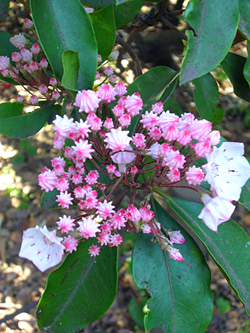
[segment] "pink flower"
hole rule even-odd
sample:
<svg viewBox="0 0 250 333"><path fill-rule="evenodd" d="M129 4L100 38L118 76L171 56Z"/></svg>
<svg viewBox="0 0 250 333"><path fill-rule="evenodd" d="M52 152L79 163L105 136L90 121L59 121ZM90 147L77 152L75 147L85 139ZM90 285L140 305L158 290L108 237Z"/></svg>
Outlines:
<svg viewBox="0 0 250 333"><path fill-rule="evenodd" d="M139 94L136 94L136 93L131 96L127 96L127 98L125 102L125 106L127 110L127 111L133 118L136 115L138 115L140 110L142 110L143 104L142 100L139 95Z"/></svg>
<svg viewBox="0 0 250 333"><path fill-rule="evenodd" d="M53 99L57 100L60 96L60 93L57 91L53 91L52 94L52 99Z"/></svg>
<svg viewBox="0 0 250 333"><path fill-rule="evenodd" d="M100 218L103 218L105 221L108 217L110 218L114 212L113 208L115 208L116 207L112 205L112 201L108 202L105 198L104 202L99 202L97 208L97 212Z"/></svg>
<svg viewBox="0 0 250 333"><path fill-rule="evenodd" d="M29 50L22 48L20 51L20 53L22 57L22 58L25 62L30 63L32 60L32 54Z"/></svg>
<svg viewBox="0 0 250 333"><path fill-rule="evenodd" d="M74 156L76 160L80 160L84 162L87 158L92 159L91 153L95 151L91 148L92 146L92 145L87 143L89 142L81 139L80 138L79 142L76 142L76 146L74 146L72 147Z"/></svg>
<svg viewBox="0 0 250 333"><path fill-rule="evenodd" d="M18 52L13 52L12 55L11 59L13 60L11 61L18 62L22 59L22 58L21 54Z"/></svg>
<svg viewBox="0 0 250 333"><path fill-rule="evenodd" d="M153 105L152 106L152 111L159 115L160 114L163 112L163 103L161 102L159 102Z"/></svg>
<svg viewBox="0 0 250 333"><path fill-rule="evenodd" d="M72 131L74 130L75 126L75 125L72 118L70 119L65 115L64 114L63 118L58 115L56 115L56 118L53 122L54 126L52 128L55 132L56 130L56 136L60 136L64 138L67 138Z"/></svg>
<svg viewBox="0 0 250 333"><path fill-rule="evenodd" d="M146 113L142 115L142 120L140 120L140 124L141 123L143 124L143 128L147 128L150 129L156 125L157 125L158 121L158 117L157 114L152 111L150 112L146 111Z"/></svg>
<svg viewBox="0 0 250 333"><path fill-rule="evenodd" d="M92 170L86 175L85 179L86 183L90 185L96 184L99 176L99 174L97 170Z"/></svg>
<svg viewBox="0 0 250 333"><path fill-rule="evenodd" d="M34 43L30 49L30 50L32 53L33 54L38 54L41 50L38 44L36 43Z"/></svg>
<svg viewBox="0 0 250 333"><path fill-rule="evenodd" d="M218 225L229 220L235 209L235 206L228 200L218 196L214 197L216 198L211 198L208 194L204 193L201 198L202 201L205 205L198 217L199 218L205 223L207 227L211 229L212 231L217 232Z"/></svg>
<svg viewBox="0 0 250 333"><path fill-rule="evenodd" d="M113 74L114 72L111 66L108 66L104 71L105 75L109 76Z"/></svg>
<svg viewBox="0 0 250 333"><path fill-rule="evenodd" d="M186 179L189 185L193 184L194 185L201 185L199 184L203 181L204 175L204 174L201 168L198 168L194 166L190 167L189 167L188 171L184 174L186 174Z"/></svg>
<svg viewBox="0 0 250 333"><path fill-rule="evenodd" d="M223 198L230 200L235 200L237 201L240 197L241 189L250 177L250 166L246 158L243 156L244 152L244 147L243 143L229 142L225 142L218 148L214 146L212 153L206 156L208 163L202 167L205 170L206 174L204 181L206 181L211 185L211 189L216 191L217 195Z"/></svg>
<svg viewBox="0 0 250 333"><path fill-rule="evenodd" d="M26 18L24 20L23 27L27 29L30 29L33 25L33 23L30 19Z"/></svg>
<svg viewBox="0 0 250 333"><path fill-rule="evenodd" d="M185 242L185 238L183 236L180 232L181 231L170 231L172 232L168 232L168 235L172 244L174 243L179 244L183 244Z"/></svg>
<svg viewBox="0 0 250 333"><path fill-rule="evenodd" d="M118 96L121 96L127 93L127 90L124 84L122 83L124 82L118 82L115 87L115 91Z"/></svg>
<svg viewBox="0 0 250 333"><path fill-rule="evenodd" d="M166 248L168 249L166 249L169 255L170 259L173 259L177 261L182 261L183 259L182 255L180 254L179 250L173 247L170 247L170 249Z"/></svg>
<svg viewBox="0 0 250 333"><path fill-rule="evenodd" d="M164 160L165 164L171 169L174 169L183 168L184 162L185 164L185 159L184 155L180 154L181 153L177 150L175 151L171 150L167 155L167 156Z"/></svg>
<svg viewBox="0 0 250 333"><path fill-rule="evenodd" d="M19 35L16 35L10 38L10 40L11 44L12 44L16 47L20 49L24 48L24 45L25 47L27 41L25 37L21 34L19 32Z"/></svg>
<svg viewBox="0 0 250 333"><path fill-rule="evenodd" d="M75 223L74 224L75 220L70 218L72 217L70 216L63 215L63 217L59 217L59 221L55 223L59 225L58 226L57 230L62 231L60 232L68 234L69 231L74 231Z"/></svg>
<svg viewBox="0 0 250 333"><path fill-rule="evenodd" d="M54 171L48 170L39 175L38 178L39 186L41 186L41 188L47 192L50 191L54 191L52 190L56 187L57 181L57 177Z"/></svg>
<svg viewBox="0 0 250 333"><path fill-rule="evenodd" d="M114 163L118 164L118 168L120 173L123 173L125 168L127 164L132 162L135 159L136 155L135 153L132 153L133 149L129 146L125 149L130 151L132 152L131 153L127 151L121 152L116 153L111 155L111 158Z"/></svg>
<svg viewBox="0 0 250 333"><path fill-rule="evenodd" d="M87 113L92 112L97 108L98 108L100 100L95 92L91 90L83 90L82 92L78 92L78 93L76 96L74 105L78 107L79 107L79 112L83 112Z"/></svg>
<svg viewBox="0 0 250 333"><path fill-rule="evenodd" d="M93 237L96 237L96 233L99 232L100 232L99 225L97 222L90 217L86 218L82 218L82 222L78 222L79 226L77 229L80 233L80 235L86 239Z"/></svg>
<svg viewBox="0 0 250 333"><path fill-rule="evenodd" d="M43 69L47 68L48 64L48 61L47 60L43 58L44 59L41 59L40 63L39 63L42 69L43 67Z"/></svg>
<svg viewBox="0 0 250 333"><path fill-rule="evenodd" d="M84 123L82 119L80 119L80 122L76 122L76 131L79 137L83 138L83 139L88 137L88 133L90 133L91 132L89 128L90 128L90 124L89 124L85 121Z"/></svg>
<svg viewBox="0 0 250 333"><path fill-rule="evenodd" d="M107 142L107 148L109 148L113 151L122 151L129 146L131 139L128 135L129 131L122 131L120 126L118 129L111 129L111 132L106 134L106 139L103 141Z"/></svg>
<svg viewBox="0 0 250 333"><path fill-rule="evenodd" d="M115 234L110 236L110 240L109 245L112 246L117 246L121 244L123 240L122 239L121 235L119 234Z"/></svg>
<svg viewBox="0 0 250 333"><path fill-rule="evenodd" d="M100 99L101 100L107 103L109 103L114 100L115 100L115 97L116 93L112 85L110 84L104 84L98 87L97 95Z"/></svg>
<svg viewBox="0 0 250 333"><path fill-rule="evenodd" d="M210 132L212 127L212 123L204 119L202 120L197 120L197 119L193 121L190 127L191 132L193 139L195 139L201 141L205 141L208 136Z"/></svg>
<svg viewBox="0 0 250 333"><path fill-rule="evenodd" d="M20 95L18 95L17 98L17 102L23 102L24 101L24 97Z"/></svg>
<svg viewBox="0 0 250 333"><path fill-rule="evenodd" d="M69 194L66 190L65 192L62 192L58 195L56 195L57 197L56 203L57 202L59 203L57 204L63 208L67 208L67 209L70 207L68 206L73 204L72 202L73 198L72 197L70 192Z"/></svg>
<svg viewBox="0 0 250 333"><path fill-rule="evenodd" d="M63 244L65 248L65 251L68 252L72 253L73 249L75 252L78 244L78 240L73 237L69 235L67 236L69 237L65 238L64 237Z"/></svg>
<svg viewBox="0 0 250 333"><path fill-rule="evenodd" d="M146 155L150 156L154 159L157 159L159 155L159 148L160 146L157 142L153 144L150 148L145 151L147 151Z"/></svg>
<svg viewBox="0 0 250 333"><path fill-rule="evenodd" d="M0 70L4 70L5 69L9 66L10 62L10 61L9 57L5 56L0 56Z"/></svg>
<svg viewBox="0 0 250 333"><path fill-rule="evenodd" d="M122 227L126 227L125 226L126 219L124 218L125 212L122 208L120 211L119 211L115 214L114 215L111 219L110 222L112 226L114 229L114 230L118 229L119 231Z"/></svg>
<svg viewBox="0 0 250 333"><path fill-rule="evenodd" d="M46 226L42 227L37 226L34 228L30 228L23 232L23 236L21 248L19 254L20 258L25 258L31 260L35 266L37 266L39 270L43 272L48 269L60 263L61 262L64 250L64 247L61 243L63 239L56 236L56 230L49 232Z"/></svg>
<svg viewBox="0 0 250 333"><path fill-rule="evenodd" d="M41 94L46 94L48 90L47 86L44 84L43 84L39 86L39 90Z"/></svg>
<svg viewBox="0 0 250 333"><path fill-rule="evenodd" d="M55 78L51 78L49 82L49 85L54 86L57 84L57 80ZM43 60L43 59L42 58L42 60Z"/></svg>
<svg viewBox="0 0 250 333"><path fill-rule="evenodd" d="M99 255L100 249L101 248L97 247L97 245L92 244L88 250L89 253L91 257L94 256L94 257Z"/></svg>
<svg viewBox="0 0 250 333"><path fill-rule="evenodd" d="M173 169L171 170L167 173L167 175L168 177L171 182L176 182L180 181L180 171L177 169Z"/></svg>
<svg viewBox="0 0 250 333"><path fill-rule="evenodd" d="M159 118L159 123L158 121L159 126L161 129L165 129L165 127L176 124L179 122L179 117L176 115L168 111L166 112L162 112L162 113Z"/></svg>

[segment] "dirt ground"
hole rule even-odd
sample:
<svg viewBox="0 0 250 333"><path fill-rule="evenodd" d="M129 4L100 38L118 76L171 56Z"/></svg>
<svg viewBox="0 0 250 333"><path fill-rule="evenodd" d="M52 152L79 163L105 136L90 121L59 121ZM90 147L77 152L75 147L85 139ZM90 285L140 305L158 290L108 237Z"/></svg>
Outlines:
<svg viewBox="0 0 250 333"><path fill-rule="evenodd" d="M38 225L54 226L60 215L69 214L68 210L45 211L40 208L40 200L42 193L37 183L37 177L44 166L50 166L50 159L57 155L55 150L51 149L53 135L49 125L31 138L20 140L0 136L0 332L7 333L36 333L41 332L37 327L35 318L36 306L44 290L49 271L42 273L29 261L18 257L23 230ZM221 273L210 257L206 255L207 262L211 270L211 287L214 297L214 311L212 319L206 333L250 333L250 320L244 308ZM84 329L84 333L143 333L144 329L140 325L140 320L134 317L130 309L132 300L141 301L141 295L127 270L127 261L121 259L121 267L119 271L119 287L116 299L112 306L104 316ZM224 80L220 86L220 100L226 111L225 119L218 127L221 131L222 136L231 141L244 142L246 147L250 147L250 135L248 115L244 102L236 98L228 81ZM22 22L26 14L22 6L14 3L7 22L0 24L0 31L20 32ZM173 108L177 105L184 112L196 112L193 101L191 85L185 85L175 92ZM0 81L0 103L9 101L14 102L19 91L19 87L9 86ZM250 235L250 214L244 207L239 205L233 217ZM133 76L133 67L124 55L126 69L123 74L123 79L129 83ZM153 64L144 63L144 71ZM244 45L240 45L240 49L244 54ZM246 150L246 155L250 157L250 150Z"/></svg>

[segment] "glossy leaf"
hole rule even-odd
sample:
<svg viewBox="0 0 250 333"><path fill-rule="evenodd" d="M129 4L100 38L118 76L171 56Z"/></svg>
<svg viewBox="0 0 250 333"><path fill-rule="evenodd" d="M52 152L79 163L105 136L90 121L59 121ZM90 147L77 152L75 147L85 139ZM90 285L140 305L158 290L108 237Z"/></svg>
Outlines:
<svg viewBox="0 0 250 333"><path fill-rule="evenodd" d="M0 32L0 55L3 56L8 56L11 60L11 56L13 52L17 52L18 50L15 46L10 43L10 38L14 36L6 32ZM9 78L5 77L4 78L0 72L0 80L7 82L11 84L15 85L18 83L13 80Z"/></svg>
<svg viewBox="0 0 250 333"><path fill-rule="evenodd" d="M63 72L62 83L63 87L69 90L73 91L77 91L77 85L79 69L79 66L78 51L67 50L63 52L62 56Z"/></svg>
<svg viewBox="0 0 250 333"><path fill-rule="evenodd" d="M218 228L218 233L216 233L207 228L198 217L204 205L184 200L173 198L166 196L166 200L171 207L182 219L190 228L202 242L228 281L229 283L245 306L247 312L250 314L250 290L249 286L250 276L250 238L244 230L235 222L231 220L221 224Z"/></svg>
<svg viewBox="0 0 250 333"><path fill-rule="evenodd" d="M69 50L78 51L79 62L80 64L77 88L78 90L87 89L91 89L96 75L97 59L97 46L93 28L88 15L81 4L78 0L38 0L31 0L30 3L33 20L38 36L47 57L57 78L61 81L63 74L62 55L65 50Z"/></svg>
<svg viewBox="0 0 250 333"><path fill-rule="evenodd" d="M130 0L115 7L115 14L116 28L119 29L123 27L129 23L136 15L139 11L143 5L144 1L142 0Z"/></svg>
<svg viewBox="0 0 250 333"><path fill-rule="evenodd" d="M88 252L90 246L97 243L95 239L91 238L79 243L77 248L77 252L73 252L67 256L65 260L60 267L51 273L48 278L46 288L37 308L37 323L40 329L49 333L76 332L102 316L112 304L115 298L117 289L117 247L111 248L107 246L101 246L99 257L91 257Z"/></svg>
<svg viewBox="0 0 250 333"><path fill-rule="evenodd" d="M181 71L180 83L183 84L199 77L209 72L219 65L229 51L237 31L239 17L238 0L221 1L213 0L190 0L190 1L185 11L185 21L194 29L195 34L190 29L186 33L188 38L188 42L185 56L182 64Z"/></svg>
<svg viewBox="0 0 250 333"><path fill-rule="evenodd" d="M41 208L46 209L56 209L61 208L57 205L59 204L56 202L57 197L56 196L60 194L60 191L59 191L55 189L52 191L46 192L44 191L42 195L40 204Z"/></svg>
<svg viewBox="0 0 250 333"><path fill-rule="evenodd" d="M195 242L165 210L154 199L152 207L156 215L156 220L160 222L166 229L179 230L184 235L186 242L181 245L175 245L180 251L189 265L183 261L179 262L169 258L167 252L161 250L159 245L152 242L152 234L139 234L134 248L132 260L132 266L134 279L139 288L145 288L151 296L147 306L149 311L144 320L146 332L155 327L160 327L166 332L170 333L183 332L190 333L197 332L201 333L205 331L210 322L213 310L213 300L210 288L210 272L204 259L203 254Z"/></svg>
<svg viewBox="0 0 250 333"><path fill-rule="evenodd" d="M248 41L247 44L248 57L246 61L243 69L243 73L244 77L248 83L248 84L250 88L250 44Z"/></svg>
<svg viewBox="0 0 250 333"><path fill-rule="evenodd" d="M116 34L116 28L114 16L114 7L112 5L103 8L96 12L89 14L94 30L97 42L98 48L98 54L100 54L102 58L102 61L106 60L112 51L115 42Z"/></svg>
<svg viewBox="0 0 250 333"><path fill-rule="evenodd" d="M224 108L220 102L218 98L219 98L219 93L217 84L212 75L208 73L192 81L196 88L193 93L196 106L198 112L201 117L211 122L215 125L219 124L223 120L224 114Z"/></svg>
<svg viewBox="0 0 250 333"><path fill-rule="evenodd" d="M116 0L80 0L81 2L84 6L95 7L104 7L112 4L114 5L116 4Z"/></svg>
<svg viewBox="0 0 250 333"><path fill-rule="evenodd" d="M7 17L7 15L8 13L10 0L1 0L0 3L0 18L1 20L5 20Z"/></svg>
<svg viewBox="0 0 250 333"><path fill-rule="evenodd" d="M22 115L21 113L23 105L22 103L2 103L0 106L0 133L3 135L14 138L23 138L34 135L36 133L44 126L50 116L55 113L60 109L60 106L51 104L41 108L39 108L32 112ZM8 110L10 111L8 115Z"/></svg>
<svg viewBox="0 0 250 333"><path fill-rule="evenodd" d="M141 118L141 114L145 113L146 109L149 112L152 105L158 102L164 103L168 100L172 93L177 83L178 75L175 71L170 68L162 66L160 66L152 69L140 76L136 78L132 84L128 88L128 94L131 95L135 92L139 93L143 101L143 108L140 112L140 114L132 118L131 126L130 124L129 128L131 137L135 132Z"/></svg>
<svg viewBox="0 0 250 333"><path fill-rule="evenodd" d="M229 78L233 85L234 91L234 92L237 96L246 100L246 101L250 101L250 92L248 83L244 77L243 74L243 70L247 59L239 55L237 55L233 53L228 53L224 60L222 61L221 65L223 69Z"/></svg>
<svg viewBox="0 0 250 333"><path fill-rule="evenodd" d="M239 25L239 29L243 35L244 34L250 41L250 23L249 19L250 15L250 2L247 0L239 0L239 6L240 16Z"/></svg>

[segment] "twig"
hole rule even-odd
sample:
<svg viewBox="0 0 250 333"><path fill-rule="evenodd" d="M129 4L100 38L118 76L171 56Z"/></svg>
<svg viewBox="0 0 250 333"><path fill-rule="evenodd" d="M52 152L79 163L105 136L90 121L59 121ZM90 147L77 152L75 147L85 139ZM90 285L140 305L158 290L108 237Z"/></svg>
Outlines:
<svg viewBox="0 0 250 333"><path fill-rule="evenodd" d="M121 37L117 36L116 39L116 43L121 45L130 56L134 63L135 63L136 71L137 76L143 75L142 74L142 70L140 62L137 56L133 50L128 43L125 42Z"/></svg>
<svg viewBox="0 0 250 333"><path fill-rule="evenodd" d="M169 27L169 28L175 32L183 39L187 41L187 37L184 33L179 30L171 23L162 15L160 15L159 18L162 22L164 24Z"/></svg>
<svg viewBox="0 0 250 333"><path fill-rule="evenodd" d="M24 307L23 307L20 309L9 315L6 315L4 318L0 319L0 325L1 323L5 323L10 320L11 320L16 316L21 313L26 312L32 308L36 307L38 303L38 301L33 301L33 302Z"/></svg>

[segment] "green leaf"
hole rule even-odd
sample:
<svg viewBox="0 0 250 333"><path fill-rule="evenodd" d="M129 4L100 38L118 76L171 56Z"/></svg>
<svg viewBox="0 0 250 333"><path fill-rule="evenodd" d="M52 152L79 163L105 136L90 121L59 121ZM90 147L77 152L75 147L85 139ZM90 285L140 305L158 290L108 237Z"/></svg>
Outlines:
<svg viewBox="0 0 250 333"><path fill-rule="evenodd" d="M115 14L116 28L119 29L125 26L126 25L134 18L141 8L144 2L143 0L129 0L124 3L119 5L115 7Z"/></svg>
<svg viewBox="0 0 250 333"><path fill-rule="evenodd" d="M240 19L239 22L239 29L243 35L244 34L250 41L250 23L249 19L250 15L250 2L247 0L239 0Z"/></svg>
<svg viewBox="0 0 250 333"><path fill-rule="evenodd" d="M242 189L241 196L238 202L241 204L243 204L249 211L250 209L250 179L248 179L248 180L245 185L244 185ZM247 158L247 159L250 164L250 158Z"/></svg>
<svg viewBox="0 0 250 333"><path fill-rule="evenodd" d="M77 93L77 85L79 69L79 66L78 51L67 50L63 52L62 57L63 71L62 84L64 88L71 91L76 91Z"/></svg>
<svg viewBox="0 0 250 333"><path fill-rule="evenodd" d="M1 0L0 3L0 18L1 20L5 20L7 17L7 15L8 13L10 0Z"/></svg>
<svg viewBox="0 0 250 333"><path fill-rule="evenodd" d="M190 333L197 332L201 333L205 331L211 319L213 308L213 300L210 288L210 272L203 255L201 251L195 242L165 210L153 199L153 208L156 215L156 220L160 222L166 229L179 230L184 235L186 242L181 245L175 245L180 251L187 262L180 262L170 259L166 251L162 251L159 245L151 242L152 234L139 234L134 248L132 266L134 279L139 288L145 288L151 296L148 305L149 313L144 317L144 321L146 332L155 327L160 327L166 332L181 332Z"/></svg>
<svg viewBox="0 0 250 333"><path fill-rule="evenodd" d="M228 53L224 60L222 61L221 65L223 69L229 78L233 85L234 91L235 94L239 97L246 100L246 101L250 101L250 92L248 83L244 77L243 74L243 70L247 59L239 55L232 53Z"/></svg>
<svg viewBox="0 0 250 333"><path fill-rule="evenodd" d="M56 209L61 208L58 205L58 203L54 201L58 198L56 196L60 194L60 191L59 191L55 189L52 191L46 192L44 191L42 195L40 204L41 208L46 209Z"/></svg>
<svg viewBox="0 0 250 333"><path fill-rule="evenodd" d="M248 41L247 44L248 58L247 58L243 69L243 73L244 77L248 83L249 87L250 85L250 44Z"/></svg>
<svg viewBox="0 0 250 333"><path fill-rule="evenodd" d="M116 4L116 0L80 0L80 1L84 6L97 7L104 7L112 4L114 5Z"/></svg>
<svg viewBox="0 0 250 333"><path fill-rule="evenodd" d="M80 64L77 88L78 90L87 89L91 89L96 75L97 59L97 46L93 28L88 15L81 4L78 0L38 0L31 0L30 3L33 20L40 42L47 57L57 78L61 81L63 74L62 55L65 50L69 50L78 51L79 62Z"/></svg>
<svg viewBox="0 0 250 333"><path fill-rule="evenodd" d="M130 132L129 136L133 136L135 132L141 118L141 114L145 113L146 110L150 111L151 106L156 103L159 102L165 103L171 95L177 83L178 75L175 71L170 68L162 66L160 66L152 69L140 76L136 78L132 84L128 88L128 94L131 95L135 92L139 93L143 101L143 108L137 116L133 117L131 124L129 127Z"/></svg>
<svg viewBox="0 0 250 333"><path fill-rule="evenodd" d="M90 246L97 243L95 239L91 238L79 243L76 251L68 255L60 267L51 273L48 278L46 288L37 308L37 323L40 329L50 333L60 333L64 332L71 333L76 332L102 316L112 304L115 298L117 290L117 248L105 246L101 247L99 256L95 257L91 257L88 252Z"/></svg>
<svg viewBox="0 0 250 333"><path fill-rule="evenodd" d="M48 104L47 106L39 108L32 112L22 115L23 103L8 103L10 102L0 104L0 133L3 135L14 138L23 138L34 135L36 133L44 126L50 116L58 111L61 107L58 105Z"/></svg>
<svg viewBox="0 0 250 333"><path fill-rule="evenodd" d="M215 125L219 124L223 120L224 114L224 108L218 99L219 95L218 87L216 82L213 77L210 73L208 73L196 79L192 82L196 88L193 93L196 106L199 114L202 118L207 120L211 122Z"/></svg>
<svg viewBox="0 0 250 333"><path fill-rule="evenodd" d="M115 42L116 34L116 28L114 16L114 10L113 5L103 8L96 12L89 14L94 30L97 42L98 48L98 54L100 54L102 58L102 61L106 60L112 51Z"/></svg>
<svg viewBox="0 0 250 333"><path fill-rule="evenodd" d="M166 196L165 198L170 206L175 211L197 236L205 246L219 268L244 305L249 315L250 313L250 290L249 286L250 276L250 250L250 238L247 234L238 224L231 220L221 224L218 228L218 233L216 233L207 228L198 217L201 211L204 206L200 204Z"/></svg>
<svg viewBox="0 0 250 333"><path fill-rule="evenodd" d="M180 83L183 84L199 77L209 72L219 65L228 52L231 46L237 31L239 16L238 0L223 1L211 0L190 0L190 1L185 11L185 19L190 26L195 30L195 35L192 30L186 32L188 39L187 50L182 65Z"/></svg>

